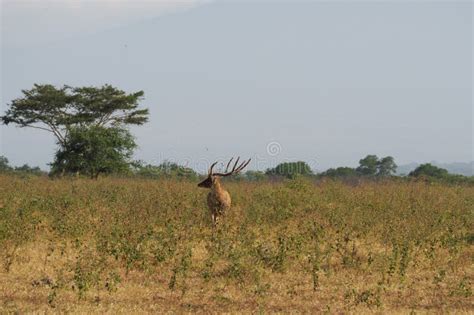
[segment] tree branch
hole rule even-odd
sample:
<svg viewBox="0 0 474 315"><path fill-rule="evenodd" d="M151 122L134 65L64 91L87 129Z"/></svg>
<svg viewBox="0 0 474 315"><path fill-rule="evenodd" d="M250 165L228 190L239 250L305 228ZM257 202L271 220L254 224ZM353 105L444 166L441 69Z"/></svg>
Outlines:
<svg viewBox="0 0 474 315"><path fill-rule="evenodd" d="M48 123L48 125L52 130L52 131L60 143L63 145L65 144L65 140L64 137L57 128L56 126L50 123Z"/></svg>
<svg viewBox="0 0 474 315"><path fill-rule="evenodd" d="M20 128L28 127L37 129L44 130L49 132L54 133L53 130L46 128L37 126L29 125L20 125Z"/></svg>

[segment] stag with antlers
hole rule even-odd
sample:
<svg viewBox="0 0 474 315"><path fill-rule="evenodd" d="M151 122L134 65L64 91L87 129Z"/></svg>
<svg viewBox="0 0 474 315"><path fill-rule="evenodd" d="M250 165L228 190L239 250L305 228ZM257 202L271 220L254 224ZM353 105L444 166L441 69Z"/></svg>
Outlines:
<svg viewBox="0 0 474 315"><path fill-rule="evenodd" d="M228 162L224 173L213 173L213 169L218 162L213 163L210 168L208 174L207 178L197 185L199 186L197 187L208 188L211 190L208 194L207 199L207 203L210 211L211 211L213 226L217 226L220 215L221 217L231 206L231 198L229 193L225 190L221 184L220 179L221 177L225 177L237 174L240 172L250 163L251 159L250 159L239 164L240 157L238 157L233 165L232 169L228 171L231 164L233 160L233 158Z"/></svg>

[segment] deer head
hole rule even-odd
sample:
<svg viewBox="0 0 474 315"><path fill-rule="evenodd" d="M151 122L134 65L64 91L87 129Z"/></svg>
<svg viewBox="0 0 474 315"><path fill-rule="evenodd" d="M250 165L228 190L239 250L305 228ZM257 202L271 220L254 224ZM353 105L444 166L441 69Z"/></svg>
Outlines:
<svg viewBox="0 0 474 315"><path fill-rule="evenodd" d="M250 159L239 164L240 157L238 157L233 165L232 169L229 172L228 170L233 160L233 158L231 158L227 165L224 173L213 173L213 169L218 162L213 163L210 168L208 174L207 178L198 184L198 187L207 188L211 188L214 184L221 177L231 176L232 175L237 174L240 172L250 163L251 159Z"/></svg>

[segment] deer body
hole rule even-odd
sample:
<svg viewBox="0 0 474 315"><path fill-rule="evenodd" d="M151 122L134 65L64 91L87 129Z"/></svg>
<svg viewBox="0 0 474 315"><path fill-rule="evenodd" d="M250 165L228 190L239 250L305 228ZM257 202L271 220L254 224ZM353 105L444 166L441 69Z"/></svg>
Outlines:
<svg viewBox="0 0 474 315"><path fill-rule="evenodd" d="M211 212L212 220L214 225L216 225L220 216L224 215L231 207L231 198L229 193L222 186L218 180L212 185L210 193L208 193L207 200L208 207Z"/></svg>
<svg viewBox="0 0 474 315"><path fill-rule="evenodd" d="M216 162L211 166L207 178L197 185L200 187L205 188L209 188L210 190L207 197L207 201L208 207L211 213L213 225L216 226L219 220L219 217L223 215L227 211L231 208L231 199L230 195L222 186L220 180L221 177L228 176L239 173L242 170L249 164L250 160L242 162L239 166L237 166L239 159L238 157L231 171L227 172L228 169L233 159L231 159L227 165L225 173L213 173L212 171L213 167L218 163Z"/></svg>

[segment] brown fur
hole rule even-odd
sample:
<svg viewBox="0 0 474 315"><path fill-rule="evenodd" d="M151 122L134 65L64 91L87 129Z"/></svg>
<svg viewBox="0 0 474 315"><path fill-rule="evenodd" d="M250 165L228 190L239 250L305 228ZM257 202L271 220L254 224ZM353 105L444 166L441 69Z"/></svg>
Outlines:
<svg viewBox="0 0 474 315"><path fill-rule="evenodd" d="M213 179L213 185L211 186L211 190L208 194L207 199L208 208L210 209L213 223L214 225L218 224L219 217L225 214L231 207L231 198L229 193L222 186L218 177Z"/></svg>
<svg viewBox="0 0 474 315"><path fill-rule="evenodd" d="M208 193L207 200L208 207L211 213L213 225L215 226L218 224L219 218L227 212L231 207L231 198L229 193L223 187L220 181L220 176L228 176L239 173L243 169L247 166L250 161L244 162L237 167L239 159L235 162L234 166L231 171L227 174L227 170L232 160L232 158L228 164L226 169L226 173L219 173L213 174L212 169L217 162L212 165L209 171L208 177L200 183L199 182L198 187L209 188L211 191Z"/></svg>
<svg viewBox="0 0 474 315"><path fill-rule="evenodd" d="M231 199L230 195L221 185L219 177L210 175L202 182L197 186L205 188L210 188L210 191L207 196L207 201L208 207L211 213L213 224L214 226L217 225L220 216L224 215L226 211L230 210L231 204Z"/></svg>

